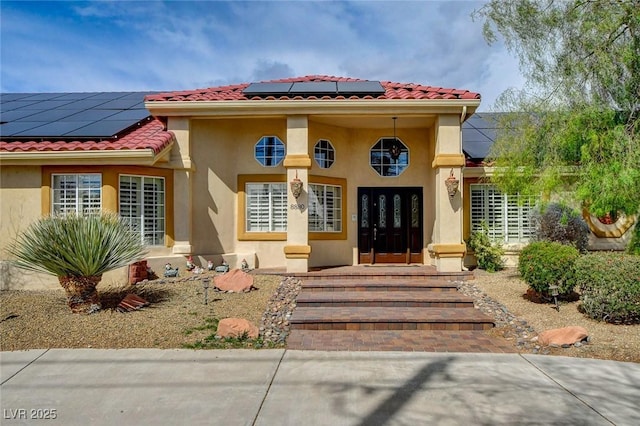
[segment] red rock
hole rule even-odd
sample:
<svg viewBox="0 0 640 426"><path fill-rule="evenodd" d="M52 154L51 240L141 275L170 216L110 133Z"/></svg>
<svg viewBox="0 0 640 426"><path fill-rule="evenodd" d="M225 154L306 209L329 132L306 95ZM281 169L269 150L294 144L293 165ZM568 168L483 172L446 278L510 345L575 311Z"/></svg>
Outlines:
<svg viewBox="0 0 640 426"><path fill-rule="evenodd" d="M253 276L244 272L239 269L233 269L226 273L214 276L214 283L215 287L223 291L244 292L250 291L253 285Z"/></svg>
<svg viewBox="0 0 640 426"><path fill-rule="evenodd" d="M538 341L540 344L545 346L554 345L562 346L563 345L571 345L584 340L588 337L588 333L585 328L577 326L570 326L562 328L543 331L538 337Z"/></svg>
<svg viewBox="0 0 640 426"><path fill-rule="evenodd" d="M257 327L247 320L239 318L227 318L221 320L218 325L218 328L216 334L221 337L237 337L241 336L246 332L249 338L254 339L258 337L259 331Z"/></svg>

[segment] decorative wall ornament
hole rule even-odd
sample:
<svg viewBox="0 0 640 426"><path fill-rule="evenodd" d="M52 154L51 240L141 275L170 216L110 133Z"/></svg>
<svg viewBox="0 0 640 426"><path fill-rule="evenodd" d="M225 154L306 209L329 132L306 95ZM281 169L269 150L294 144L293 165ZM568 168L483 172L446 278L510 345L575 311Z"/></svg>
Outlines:
<svg viewBox="0 0 640 426"><path fill-rule="evenodd" d="M458 190L460 181L454 175L453 169L451 169L450 176L446 179L445 180L445 184L450 198L453 198Z"/></svg>
<svg viewBox="0 0 640 426"><path fill-rule="evenodd" d="M303 182L297 177L297 173L296 171L296 176L290 183L290 187L294 198L298 199L302 192L303 188Z"/></svg>

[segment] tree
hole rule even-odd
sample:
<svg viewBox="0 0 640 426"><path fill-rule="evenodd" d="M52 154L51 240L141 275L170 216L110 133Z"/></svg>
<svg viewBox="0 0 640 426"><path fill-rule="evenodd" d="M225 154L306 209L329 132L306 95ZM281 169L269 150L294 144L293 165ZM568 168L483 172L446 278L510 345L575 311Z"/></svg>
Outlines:
<svg viewBox="0 0 640 426"><path fill-rule="evenodd" d="M143 258L146 252L138 234L133 233L118 215L111 213L104 213L99 215L80 215L50 216L39 219L17 236L7 249L17 267L27 270L56 276L66 293L68 305L74 313L90 313L99 310L101 306L97 291L97 286L104 273L127 265Z"/></svg>
<svg viewBox="0 0 640 426"><path fill-rule="evenodd" d="M489 159L496 167L495 182L503 192L530 194L555 193L581 203L597 216L619 211L630 215L639 212L640 199L640 0L493 0L474 12L474 19L484 19L484 36L492 44L501 36L509 50L518 56L521 70L528 80L524 89L505 91L496 104L495 109L511 112L506 114Z"/></svg>

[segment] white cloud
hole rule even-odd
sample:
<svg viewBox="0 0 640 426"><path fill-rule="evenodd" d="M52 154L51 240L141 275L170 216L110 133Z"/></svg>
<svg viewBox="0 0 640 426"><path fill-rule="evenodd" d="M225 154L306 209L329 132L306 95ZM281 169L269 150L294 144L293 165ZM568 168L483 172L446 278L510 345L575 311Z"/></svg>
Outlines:
<svg viewBox="0 0 640 426"><path fill-rule="evenodd" d="M483 109L487 109L497 95L508 87L522 84L515 59L511 59L501 45L488 47L482 37L480 23L473 23L468 15L482 3L474 2L115 2L57 3L54 12L39 9L39 3L2 3L2 91L178 90L224 84L314 74L322 74L417 83L466 89L481 92L483 96Z"/></svg>

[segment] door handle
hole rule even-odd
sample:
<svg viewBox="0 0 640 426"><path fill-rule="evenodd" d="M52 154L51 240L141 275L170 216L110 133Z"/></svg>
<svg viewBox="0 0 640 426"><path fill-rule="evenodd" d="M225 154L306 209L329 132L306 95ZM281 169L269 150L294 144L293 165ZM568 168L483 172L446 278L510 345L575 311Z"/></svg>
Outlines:
<svg viewBox="0 0 640 426"><path fill-rule="evenodd" d="M376 241L377 239L377 226L374 226L373 233L373 240Z"/></svg>

